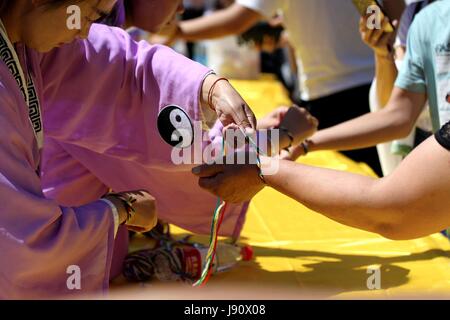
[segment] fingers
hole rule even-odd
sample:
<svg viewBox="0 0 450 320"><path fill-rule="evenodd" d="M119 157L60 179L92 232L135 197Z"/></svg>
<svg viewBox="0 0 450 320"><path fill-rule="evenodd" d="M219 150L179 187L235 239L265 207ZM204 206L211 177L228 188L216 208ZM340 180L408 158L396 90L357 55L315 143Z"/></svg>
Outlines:
<svg viewBox="0 0 450 320"><path fill-rule="evenodd" d="M281 122L288 112L290 108L291 107L285 106L279 106L275 111L275 112L278 122Z"/></svg>
<svg viewBox="0 0 450 320"><path fill-rule="evenodd" d="M151 230L157 225L158 217L157 211L156 204L153 197L149 199L147 198L138 200L138 202L134 204L135 213L127 220L126 225L128 229L138 232L146 232Z"/></svg>
<svg viewBox="0 0 450 320"><path fill-rule="evenodd" d="M386 32L390 23L388 17L383 17L380 28L371 28L367 26L367 17L363 17L365 18L361 18L359 27L362 39L367 44L372 47L379 47L386 44L390 39L392 32Z"/></svg>
<svg viewBox="0 0 450 320"><path fill-rule="evenodd" d="M246 103L241 103L239 107L233 107L234 110L231 112L232 122L236 124L240 127L245 129L246 128L256 129L256 125L257 121L255 116L251 110L247 105Z"/></svg>
<svg viewBox="0 0 450 320"><path fill-rule="evenodd" d="M209 191L213 193L214 193L215 190L218 183L217 180L219 180L215 177L203 177L205 178L200 178L198 183L201 188Z"/></svg>
<svg viewBox="0 0 450 320"><path fill-rule="evenodd" d="M295 106L290 109L281 124L281 126L285 128L292 134L293 138L292 144L296 144L300 142L309 137L315 133L318 127L318 120L307 111L306 109Z"/></svg>
<svg viewBox="0 0 450 320"><path fill-rule="evenodd" d="M367 17L362 17L360 20L359 28L362 40L367 43L370 43L370 41L373 31L373 29L367 27Z"/></svg>
<svg viewBox="0 0 450 320"><path fill-rule="evenodd" d="M375 29L370 29L368 28L364 31L363 36L363 40L367 43L372 46L373 45L372 41L374 32L375 32Z"/></svg>
<svg viewBox="0 0 450 320"><path fill-rule="evenodd" d="M192 173L198 177L203 178L212 177L224 171L224 165L222 164L215 164L209 165L205 164L200 166L195 167L192 169Z"/></svg>
<svg viewBox="0 0 450 320"><path fill-rule="evenodd" d="M229 132L235 131L240 129L240 128L237 124L233 123L232 123L228 125L223 127L222 132L222 136L225 137L228 131Z"/></svg>
<svg viewBox="0 0 450 320"><path fill-rule="evenodd" d="M310 114L308 117L308 120L312 123L313 127L315 127L317 129L319 125L319 120L315 117Z"/></svg>
<svg viewBox="0 0 450 320"><path fill-rule="evenodd" d="M256 117L253 112L247 104L243 104L243 110L248 121L250 125L250 128L255 129L256 129L257 125L257 121Z"/></svg>
<svg viewBox="0 0 450 320"><path fill-rule="evenodd" d="M256 129L257 125L257 121L253 112L240 95L229 82L223 81L217 85L217 89L214 91L220 98L215 106L216 111L219 118L223 125L226 126L229 124L234 123L243 128L249 128Z"/></svg>
<svg viewBox="0 0 450 320"><path fill-rule="evenodd" d="M293 119L297 120L299 115L302 119L304 119L308 120L312 116L309 111L302 107L300 107L296 105L294 105L294 106L290 108L286 114L284 119L289 120L289 119Z"/></svg>
<svg viewBox="0 0 450 320"><path fill-rule="evenodd" d="M109 199L115 204L117 208L122 208L119 214L122 213L120 222L125 224L128 229L138 232L144 232L149 231L155 227L157 223L157 209L156 200L147 190L136 190L134 191L130 191L114 194L113 193Z"/></svg>
<svg viewBox="0 0 450 320"><path fill-rule="evenodd" d="M276 158L283 160L290 160L291 152L284 149L280 151L280 153Z"/></svg>
<svg viewBox="0 0 450 320"><path fill-rule="evenodd" d="M392 36L392 32L386 32L390 23L388 18L386 17L385 17L382 22L381 29L377 30L373 33L373 37L372 42L374 46L378 46L385 45L388 43Z"/></svg>
<svg viewBox="0 0 450 320"><path fill-rule="evenodd" d="M379 30L377 29L373 29L373 31L371 35L370 36L369 42L374 46L378 46L380 45L379 41L386 33L382 30L384 30L384 27L381 27L383 28Z"/></svg>

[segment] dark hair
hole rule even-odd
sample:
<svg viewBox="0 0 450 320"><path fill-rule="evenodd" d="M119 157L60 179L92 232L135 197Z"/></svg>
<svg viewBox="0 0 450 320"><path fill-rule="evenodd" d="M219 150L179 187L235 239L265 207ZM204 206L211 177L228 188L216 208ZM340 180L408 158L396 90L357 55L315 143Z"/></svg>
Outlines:
<svg viewBox="0 0 450 320"><path fill-rule="evenodd" d="M4 13L7 9L8 10L13 1L18 1L16 0L0 0L0 14ZM73 0L47 0L45 3L45 5L60 5ZM84 0L76 0L76 2L79 2ZM22 0L21 0L19 1L24 1Z"/></svg>
<svg viewBox="0 0 450 320"><path fill-rule="evenodd" d="M2 13L6 11L11 3L11 1L4 0L0 0L0 13Z"/></svg>
<svg viewBox="0 0 450 320"><path fill-rule="evenodd" d="M263 43L264 36L268 36L273 38L277 44L284 29L282 26L272 26L266 22L259 22L239 36L238 40L240 45L249 43L253 43L259 45Z"/></svg>

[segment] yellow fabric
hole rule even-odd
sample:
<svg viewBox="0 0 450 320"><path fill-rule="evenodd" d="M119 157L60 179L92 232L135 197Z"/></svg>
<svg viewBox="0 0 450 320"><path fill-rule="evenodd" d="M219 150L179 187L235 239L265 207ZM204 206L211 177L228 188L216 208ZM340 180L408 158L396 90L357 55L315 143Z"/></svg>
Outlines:
<svg viewBox="0 0 450 320"><path fill-rule="evenodd" d="M240 242L252 245L255 251L255 261L243 262L233 271L212 277L207 286L211 288L227 288L231 282L233 293L227 296L251 299L258 296L260 291L281 288L276 295L264 295L265 298L303 297L316 296L323 298L380 298L429 296L438 297L450 295L450 243L443 235L437 234L411 241L390 241L377 235L338 224L310 210L274 190L266 188L252 200ZM259 81L232 81L259 117L273 109L274 105L288 103L281 87L271 79ZM301 163L369 175L373 174L365 164L358 165L336 152L315 152L301 159ZM369 290L367 286L368 279L372 274L367 271L369 267L380 270L381 280L381 290ZM239 289L252 287L246 295L238 296ZM175 234L186 234L183 230L172 228ZM206 241L208 237L195 237ZM221 298L220 294L208 296Z"/></svg>

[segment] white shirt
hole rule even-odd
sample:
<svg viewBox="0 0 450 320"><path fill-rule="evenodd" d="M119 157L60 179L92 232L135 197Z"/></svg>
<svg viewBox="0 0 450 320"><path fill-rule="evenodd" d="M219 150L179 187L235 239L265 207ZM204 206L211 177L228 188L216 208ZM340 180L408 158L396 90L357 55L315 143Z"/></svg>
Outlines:
<svg viewBox="0 0 450 320"><path fill-rule="evenodd" d="M283 11L285 23L292 44L296 50L299 69L299 76L303 100L308 101L362 85L371 83L374 75L374 63L373 52L362 42L359 32L359 15L351 0L237 0L238 4L258 12L270 18L279 10Z"/></svg>

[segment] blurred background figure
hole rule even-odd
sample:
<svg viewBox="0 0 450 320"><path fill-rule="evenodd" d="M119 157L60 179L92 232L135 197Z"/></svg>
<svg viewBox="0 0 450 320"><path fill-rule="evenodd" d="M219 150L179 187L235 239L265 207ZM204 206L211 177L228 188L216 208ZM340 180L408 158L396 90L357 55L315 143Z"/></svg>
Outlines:
<svg viewBox="0 0 450 320"><path fill-rule="evenodd" d="M221 74L230 78L239 79L258 79L261 73L274 75L283 85L286 89L292 102L296 104L301 104L298 76L298 71L293 47L289 43L287 32L284 31L282 15L275 15L271 20L258 22L240 35L234 35L224 39L219 39L212 41L186 41L174 38L177 28L177 21L189 20L203 16L207 16L218 10L227 8L235 2L231 0L183 0L183 8L179 7L175 15L168 15L172 18L163 25L160 18L152 13L142 14L151 11L157 1L128 0L117 5L117 11L106 20L105 24L123 26L137 40L146 40L152 43L159 43L172 46L175 50L194 60L211 67ZM167 11L166 7L158 10L158 12Z"/></svg>
<svg viewBox="0 0 450 320"><path fill-rule="evenodd" d="M434 1L430 0L420 1L412 1L402 12L403 6L402 1L383 1L384 8L389 18L397 27L397 34L393 34L389 35L382 31L368 32L367 28L362 21L360 29L363 40L374 52L376 64L376 76L373 81L370 96L370 101L371 111L376 111L381 109L387 104L392 92L397 75L406 51L406 42L409 29L414 18L423 8ZM428 106L427 105L418 120L416 126L407 137L378 145L377 147L384 176L390 175L408 153L415 147L431 135L432 127ZM397 19L399 13L402 13L399 23Z"/></svg>
<svg viewBox="0 0 450 320"><path fill-rule="evenodd" d="M276 1L260 0L238 0L230 6L213 14L180 23L172 37L189 41L199 41L205 39L214 39L243 33L262 20L269 20L282 12L283 22L295 51L296 60L298 67L299 88L301 93L301 105L310 110L319 120L321 129L335 125L363 114L370 110L368 100L370 87L374 74L374 61L372 53L362 42L358 33L359 16L351 1L329 1L325 0L305 1L280 0ZM355 161L367 163L381 176L381 169L375 147L366 149L343 152ZM295 71L296 67L290 67Z"/></svg>
<svg viewBox="0 0 450 320"><path fill-rule="evenodd" d="M183 0L185 10L181 15L181 20L188 20L196 18L203 16L208 9L210 9L210 5L211 1L205 0ZM191 42L187 41L186 44L187 55L190 59L194 59L194 50L196 45L195 42Z"/></svg>
<svg viewBox="0 0 450 320"><path fill-rule="evenodd" d="M283 84L289 95L290 100L295 104L302 105L299 79L298 78L298 68L295 56L295 51L293 47L290 43L288 34L283 25L283 17L281 12L268 21L260 21L239 36L239 42L245 45L255 46L260 52L260 57L261 61L260 66L261 73L268 74L274 74L279 81Z"/></svg>

